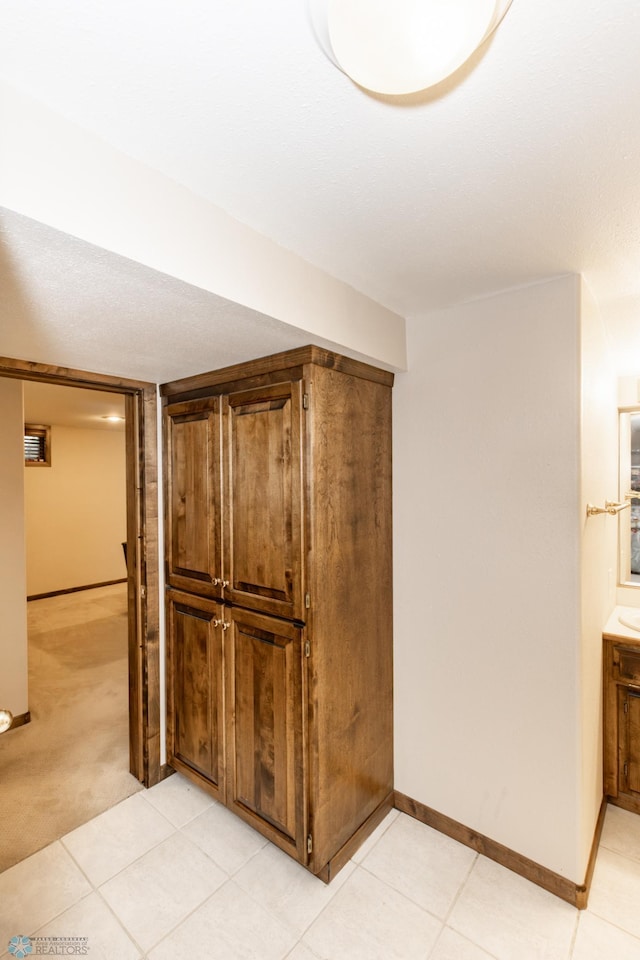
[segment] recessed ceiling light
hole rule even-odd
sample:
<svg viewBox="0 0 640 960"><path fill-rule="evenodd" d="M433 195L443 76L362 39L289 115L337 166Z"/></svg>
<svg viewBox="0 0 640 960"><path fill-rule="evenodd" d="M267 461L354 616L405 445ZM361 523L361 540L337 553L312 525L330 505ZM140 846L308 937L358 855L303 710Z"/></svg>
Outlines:
<svg viewBox="0 0 640 960"><path fill-rule="evenodd" d="M119 422L123 422L125 418L121 416L115 415L105 415L100 418L113 423Z"/></svg>

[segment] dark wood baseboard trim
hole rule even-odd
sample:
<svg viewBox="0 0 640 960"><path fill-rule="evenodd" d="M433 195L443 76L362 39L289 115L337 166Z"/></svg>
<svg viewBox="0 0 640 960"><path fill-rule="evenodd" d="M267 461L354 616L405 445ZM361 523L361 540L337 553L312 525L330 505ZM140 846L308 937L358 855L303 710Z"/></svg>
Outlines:
<svg viewBox="0 0 640 960"><path fill-rule="evenodd" d="M590 883L606 806L604 802L599 816L586 879L584 885L579 885L497 842L397 791L395 791L394 804L397 809L407 814L465 845L539 886L579 909L586 908Z"/></svg>
<svg viewBox="0 0 640 960"><path fill-rule="evenodd" d="M322 868L316 875L324 882L328 884L349 860L366 839L370 836L388 813L393 809L395 793L391 792L336 854Z"/></svg>
<svg viewBox="0 0 640 960"><path fill-rule="evenodd" d="M111 580L74 587L38 594L27 596L27 601L31 601L84 591L127 582L127 577L118 579Z"/></svg>
<svg viewBox="0 0 640 960"><path fill-rule="evenodd" d="M31 718L30 711L24 713L19 715L14 715L10 730L17 728L31 722Z"/></svg>
<svg viewBox="0 0 640 960"><path fill-rule="evenodd" d="M640 800L629 795L620 793L617 797L608 796L606 799L611 804L633 813L640 814Z"/></svg>
<svg viewBox="0 0 640 960"><path fill-rule="evenodd" d="M596 825L589 859L586 872L585 881L582 886L577 887L577 899L576 906L580 909L585 909L587 906L590 889L596 862L599 845L604 824L607 806L607 798L603 797Z"/></svg>

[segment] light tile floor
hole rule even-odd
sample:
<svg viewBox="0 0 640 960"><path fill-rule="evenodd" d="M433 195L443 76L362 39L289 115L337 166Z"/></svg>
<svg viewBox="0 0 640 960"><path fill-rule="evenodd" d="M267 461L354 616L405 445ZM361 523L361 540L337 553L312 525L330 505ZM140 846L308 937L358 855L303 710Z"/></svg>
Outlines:
<svg viewBox="0 0 640 960"><path fill-rule="evenodd" d="M608 809L588 910L579 912L532 884L395 810L328 887L319 881L179 774L149 790L135 795L0 875L0 956L7 957L8 939L19 934L34 937L88 937L89 960L161 960L191 956L236 960L640 960L640 818L612 806Z"/></svg>

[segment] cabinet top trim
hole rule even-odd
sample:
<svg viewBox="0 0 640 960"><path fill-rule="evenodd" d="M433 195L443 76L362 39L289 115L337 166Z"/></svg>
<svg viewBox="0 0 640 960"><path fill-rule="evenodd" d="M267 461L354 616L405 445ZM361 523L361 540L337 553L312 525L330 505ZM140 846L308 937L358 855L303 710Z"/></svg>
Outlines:
<svg viewBox="0 0 640 960"><path fill-rule="evenodd" d="M163 397L170 398L209 388L215 388L228 383L253 377L288 371L306 364L313 364L334 369L343 373L392 387L394 380L393 373L324 349L314 345L309 345L304 347L222 368L218 370L196 375L161 385L160 392Z"/></svg>

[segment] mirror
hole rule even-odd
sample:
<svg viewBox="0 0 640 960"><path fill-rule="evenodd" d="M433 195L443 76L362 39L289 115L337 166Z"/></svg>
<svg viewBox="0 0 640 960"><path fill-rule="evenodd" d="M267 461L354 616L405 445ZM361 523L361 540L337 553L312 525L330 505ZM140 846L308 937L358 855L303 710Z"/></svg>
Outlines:
<svg viewBox="0 0 640 960"><path fill-rule="evenodd" d="M638 491L638 498L631 499L631 509L622 511L619 515L619 582L623 585L640 585L640 411L620 413L620 431L619 458L620 474L619 501L625 501L625 495L632 491Z"/></svg>

